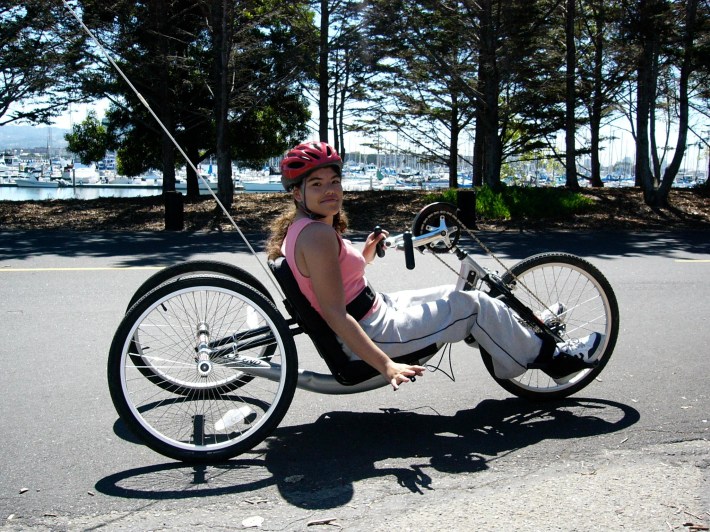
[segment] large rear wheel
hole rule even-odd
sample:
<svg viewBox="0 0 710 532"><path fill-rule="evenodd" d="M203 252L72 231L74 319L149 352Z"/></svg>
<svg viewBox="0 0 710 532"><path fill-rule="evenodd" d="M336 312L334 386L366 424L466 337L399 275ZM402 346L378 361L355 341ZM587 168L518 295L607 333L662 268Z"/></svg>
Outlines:
<svg viewBox="0 0 710 532"><path fill-rule="evenodd" d="M171 458L192 462L210 462L221 461L247 451L265 439L276 427L287 411L295 391L297 375L297 355L293 338L286 322L270 300L249 286L230 279L198 276L179 280L160 286L138 301L124 317L113 339L108 359L108 381L112 400L121 419L153 450Z"/></svg>

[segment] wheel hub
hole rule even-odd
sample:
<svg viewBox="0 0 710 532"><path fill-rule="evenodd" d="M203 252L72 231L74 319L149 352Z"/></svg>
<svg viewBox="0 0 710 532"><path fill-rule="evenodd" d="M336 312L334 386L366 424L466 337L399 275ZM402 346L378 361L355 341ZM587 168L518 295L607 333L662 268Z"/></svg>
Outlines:
<svg viewBox="0 0 710 532"><path fill-rule="evenodd" d="M198 362L197 368L198 374L202 377L206 377L212 372L213 366L211 362L206 360Z"/></svg>
<svg viewBox="0 0 710 532"><path fill-rule="evenodd" d="M209 335L209 328L208 324L204 322L200 322L197 327L197 346L196 348L198 353L197 362L197 372L200 377L207 377L212 372L213 366L210 358L212 351L209 345L210 336Z"/></svg>

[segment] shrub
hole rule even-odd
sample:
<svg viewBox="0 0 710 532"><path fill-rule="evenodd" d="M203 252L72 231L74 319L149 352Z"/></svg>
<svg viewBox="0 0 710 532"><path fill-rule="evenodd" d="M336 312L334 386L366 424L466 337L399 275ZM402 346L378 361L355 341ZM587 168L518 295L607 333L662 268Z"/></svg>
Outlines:
<svg viewBox="0 0 710 532"><path fill-rule="evenodd" d="M593 205L593 200L579 193L563 188L541 188L510 186L504 186L500 192L495 192L489 187L476 187L476 202L477 216L481 219L499 220L526 219L563 218L570 215L585 212ZM456 204L457 189L448 189L425 196L428 202L444 201Z"/></svg>

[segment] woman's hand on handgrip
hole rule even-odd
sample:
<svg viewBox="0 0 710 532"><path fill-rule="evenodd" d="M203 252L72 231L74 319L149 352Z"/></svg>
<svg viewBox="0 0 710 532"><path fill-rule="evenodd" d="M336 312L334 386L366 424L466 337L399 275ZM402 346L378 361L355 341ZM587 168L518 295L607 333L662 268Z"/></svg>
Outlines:
<svg viewBox="0 0 710 532"><path fill-rule="evenodd" d="M400 384L414 381L416 377L422 376L425 370L424 366L403 364L392 361L387 366L385 376L395 391L398 390Z"/></svg>
<svg viewBox="0 0 710 532"><path fill-rule="evenodd" d="M373 232L367 237L362 253L368 264L374 261L375 256L384 257L384 240L389 236L389 232L377 226Z"/></svg>

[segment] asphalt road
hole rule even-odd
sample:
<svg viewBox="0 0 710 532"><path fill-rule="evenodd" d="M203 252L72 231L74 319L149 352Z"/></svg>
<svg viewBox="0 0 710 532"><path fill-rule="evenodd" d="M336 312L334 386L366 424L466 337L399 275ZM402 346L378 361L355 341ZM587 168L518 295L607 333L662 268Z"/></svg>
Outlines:
<svg viewBox="0 0 710 532"><path fill-rule="evenodd" d="M605 273L615 290L621 309L621 332L614 356L598 380L570 400L540 407L511 397L486 374L477 352L461 344L452 348L454 382L441 373L431 373L395 393L388 389L350 396L322 396L298 390L288 416L272 436L255 450L219 466L190 467L168 460L135 441L118 419L106 389L105 364L110 341L133 291L158 268L183 260L202 258L231 261L269 282L259 263L234 234L0 233L0 358L4 365L0 375L0 526L11 530L158 529L240 529L257 525L264 530L315 530L341 527L346 530L689 530L688 524L710 524L710 282L710 239L706 233L638 234L482 233L485 243L508 264L538 251L565 250L588 258ZM371 267L370 279L377 288L393 290L449 281L450 273L430 257L417 255L417 269L406 271L403 256L391 252ZM306 337L297 337L303 367L323 369ZM263 249L260 237L249 237L254 249Z"/></svg>

